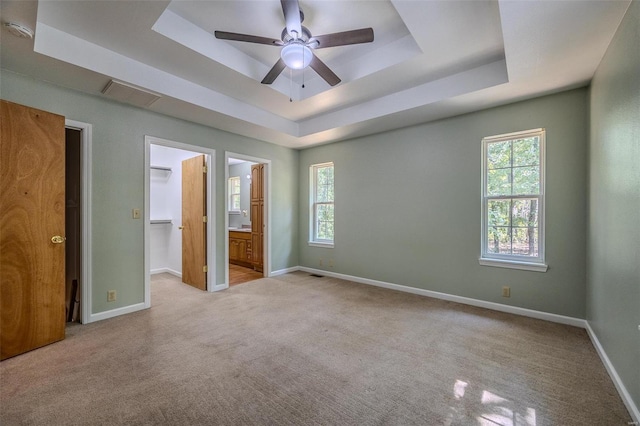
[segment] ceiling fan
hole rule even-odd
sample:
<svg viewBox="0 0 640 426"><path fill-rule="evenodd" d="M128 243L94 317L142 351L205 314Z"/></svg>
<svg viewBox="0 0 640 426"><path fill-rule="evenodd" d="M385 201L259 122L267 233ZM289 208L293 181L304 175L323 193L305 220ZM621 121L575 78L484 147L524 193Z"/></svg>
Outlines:
<svg viewBox="0 0 640 426"><path fill-rule="evenodd" d="M307 28L301 25L305 17L299 6L298 0L281 0L286 26L282 32L280 40L264 37L220 31L215 31L215 37L221 39L255 43L281 47L281 57L260 83L271 85L286 67L293 69L302 69L309 66L315 71L331 86L337 85L341 80L333 71L314 54L313 50L324 48L372 42L374 38L373 28L366 28L317 36L313 36Z"/></svg>

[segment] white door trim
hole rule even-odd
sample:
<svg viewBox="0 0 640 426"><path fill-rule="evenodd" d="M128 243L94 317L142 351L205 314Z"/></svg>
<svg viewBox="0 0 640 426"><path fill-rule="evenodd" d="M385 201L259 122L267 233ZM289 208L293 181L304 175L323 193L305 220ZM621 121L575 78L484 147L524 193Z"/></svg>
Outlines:
<svg viewBox="0 0 640 426"><path fill-rule="evenodd" d="M92 175L91 171L92 165L91 158L92 136L92 125L90 124L69 119L65 119L65 128L75 129L81 131L81 206L82 210L81 227L81 278L80 289L81 295L80 322L86 324L95 321L92 317L92 260L91 256L92 252L92 238L91 225L92 217L91 213L92 181Z"/></svg>
<svg viewBox="0 0 640 426"><path fill-rule="evenodd" d="M263 275L267 277L271 276L271 271L272 267L271 260L271 180L271 160L227 151L226 150L225 154L224 209L224 231L225 239L224 248L225 282L220 286L224 288L229 288L229 235L228 230L229 226L228 199L228 186L227 184L229 176L229 158L233 158L240 159L255 163L260 163L265 164L265 171L264 175L266 183L264 184L265 196L264 222L266 225L264 232L263 251Z"/></svg>
<svg viewBox="0 0 640 426"><path fill-rule="evenodd" d="M215 234L216 212L213 206L216 192L215 183L215 149L192 145L147 135L145 135L144 174L144 284L144 305L146 309L151 306L150 295L150 174L150 145L157 145L205 154L208 171L207 176L207 196L206 205L208 221L206 240L207 246L207 264L209 268L207 275L207 291L211 292L220 289L216 284L216 255Z"/></svg>

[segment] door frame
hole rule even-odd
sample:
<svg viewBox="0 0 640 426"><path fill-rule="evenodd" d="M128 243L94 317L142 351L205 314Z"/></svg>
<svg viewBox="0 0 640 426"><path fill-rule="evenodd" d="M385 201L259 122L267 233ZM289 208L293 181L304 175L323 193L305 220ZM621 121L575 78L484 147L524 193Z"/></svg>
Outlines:
<svg viewBox="0 0 640 426"><path fill-rule="evenodd" d="M224 288L229 288L229 231L228 192L229 166L229 158L234 158L256 163L260 163L265 165L264 177L265 181L263 182L265 209L264 207L263 219L265 225L263 243L263 277L270 277L272 268L271 261L271 160L233 152L225 151L225 164L224 168L225 172L224 189L224 253L225 277Z"/></svg>
<svg viewBox="0 0 640 426"><path fill-rule="evenodd" d="M81 279L80 288L81 294L80 323L87 324L95 321L101 318L94 318L92 314L92 249L92 215L91 210L92 188L92 164L91 160L92 140L92 124L86 123L65 118L65 128L81 131L81 180L80 184L81 188L81 209L82 213L81 222Z"/></svg>
<svg viewBox="0 0 640 426"><path fill-rule="evenodd" d="M206 240L207 246L207 264L209 268L207 275L207 292L221 290L220 286L216 286L216 257L215 234L216 212L213 206L216 192L215 187L215 165L216 151L213 149L146 135L144 139L145 144L144 161L144 272L144 304L145 308L151 307L150 292L150 172L150 145L155 145L195 152L206 156L206 164L208 169L207 178L207 194L206 205L208 221Z"/></svg>

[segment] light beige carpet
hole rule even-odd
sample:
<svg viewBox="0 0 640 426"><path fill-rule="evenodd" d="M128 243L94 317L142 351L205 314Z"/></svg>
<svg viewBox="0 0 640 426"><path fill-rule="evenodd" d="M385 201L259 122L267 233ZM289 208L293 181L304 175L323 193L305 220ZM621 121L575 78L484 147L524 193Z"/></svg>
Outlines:
<svg viewBox="0 0 640 426"><path fill-rule="evenodd" d="M211 295L180 284L168 275L156 276L152 283L152 309L87 325L69 327L66 340L0 363L0 421L1 425L27 424L57 425L78 424L165 424L380 425L626 425L630 417L583 329L327 278L314 278L302 272L243 284Z"/></svg>

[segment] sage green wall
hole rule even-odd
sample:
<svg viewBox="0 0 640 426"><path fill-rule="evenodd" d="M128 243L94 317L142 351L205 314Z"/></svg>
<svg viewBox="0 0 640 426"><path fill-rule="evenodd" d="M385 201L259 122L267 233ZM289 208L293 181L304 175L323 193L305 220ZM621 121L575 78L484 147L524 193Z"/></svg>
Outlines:
<svg viewBox="0 0 640 426"><path fill-rule="evenodd" d="M640 405L640 289L640 3L633 0L593 79L590 96L591 112L588 245L587 296L587 320L636 405Z"/></svg>
<svg viewBox="0 0 640 426"><path fill-rule="evenodd" d="M149 135L216 150L216 256L216 283L224 283L224 209L225 203L224 154L226 150L272 160L272 269L276 270L297 266L297 215L292 207L297 205L297 188L298 152L293 150L159 114L66 89L7 71L2 69L0 92L2 99L63 115L69 119L93 124L92 165L92 235L93 239L92 314L143 302L144 221L131 219L131 208L144 208L144 136ZM116 302L106 303L106 294L109 289L117 290L118 298Z"/></svg>
<svg viewBox="0 0 640 426"><path fill-rule="evenodd" d="M300 153L300 225L300 265L349 275L580 318L585 318L585 285L587 121L587 89L583 88L555 95L353 140L307 149ZM546 256L550 269L545 273L479 266L481 223L481 142L482 137L541 127L546 128L546 178ZM329 161L335 162L335 249L308 247L309 223L309 165ZM511 286L511 298L501 298L501 286ZM324 266L318 265L322 257Z"/></svg>

